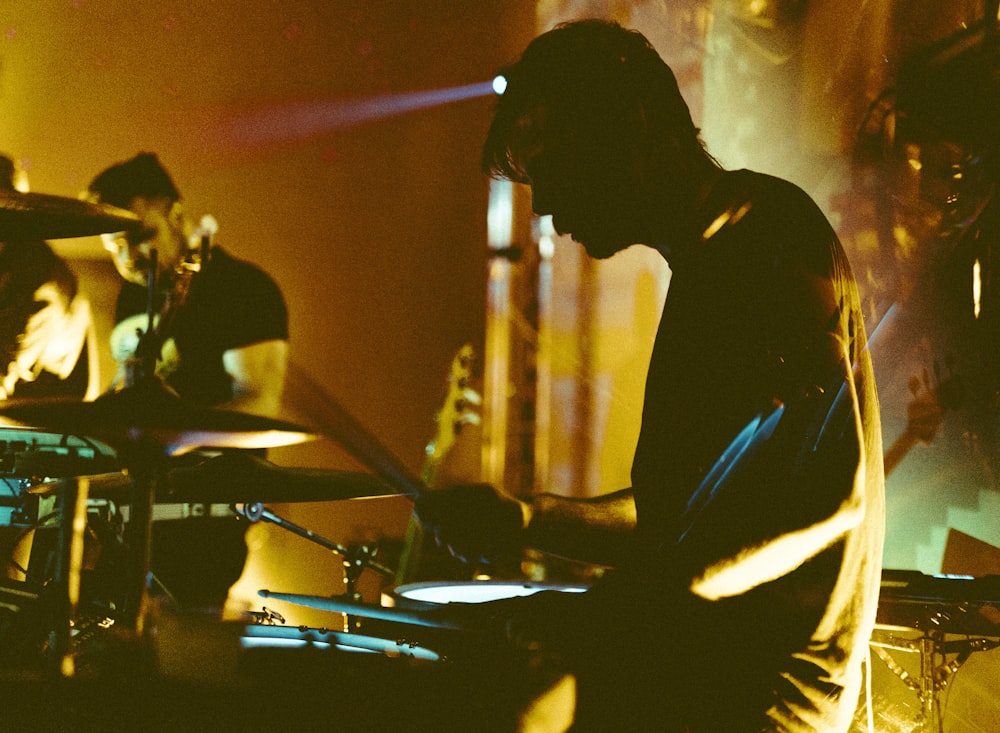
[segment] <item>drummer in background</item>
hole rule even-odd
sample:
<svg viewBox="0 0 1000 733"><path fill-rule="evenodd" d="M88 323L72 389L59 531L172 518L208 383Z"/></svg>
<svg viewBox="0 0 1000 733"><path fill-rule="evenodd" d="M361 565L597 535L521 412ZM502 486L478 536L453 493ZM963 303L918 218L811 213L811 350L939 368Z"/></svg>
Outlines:
<svg viewBox="0 0 1000 733"><path fill-rule="evenodd" d="M203 247L203 237L213 233L200 231L189 218L175 182L154 153L142 152L99 173L88 187L91 200L127 209L138 215L144 227L139 233L101 235L124 282L117 301L112 347L116 360L123 365L134 353L137 344L136 329L147 325L147 287L152 251L156 252L158 289L155 311L166 322L163 347L155 371L182 399L195 404L274 417L279 413L288 357L288 314L282 293L276 282L259 267L234 257L218 246ZM228 589L239 577L245 561L244 525L231 516L217 518L195 517L172 521L154 521L152 563L154 574L181 605L220 613ZM167 296L173 298L170 308L161 313Z"/></svg>
<svg viewBox="0 0 1000 733"><path fill-rule="evenodd" d="M543 494L524 502L486 485L430 491L416 502L421 521L456 555L478 563L526 544L565 557L616 566L584 594L550 592L446 613L500 620L511 637L565 659L576 682L575 731L635 731L840 733L849 729L861 690L862 670L879 594L884 515L883 474L879 410L856 284L838 238L817 206L792 183L750 171L726 171L705 151L672 72L644 37L607 22L587 21L560 26L536 39L509 70L486 142L482 164L488 173L531 185L533 209L599 259L640 243L659 251L673 272L648 372L641 431L633 462L631 488L584 501Z"/></svg>
<svg viewBox="0 0 1000 733"><path fill-rule="evenodd" d="M0 231L0 399L19 398L94 398L99 388L98 360L94 325L88 300L79 293L76 279L64 261L56 255L45 241L4 240L4 233ZM0 155L0 189L15 191L16 166L10 157Z"/></svg>

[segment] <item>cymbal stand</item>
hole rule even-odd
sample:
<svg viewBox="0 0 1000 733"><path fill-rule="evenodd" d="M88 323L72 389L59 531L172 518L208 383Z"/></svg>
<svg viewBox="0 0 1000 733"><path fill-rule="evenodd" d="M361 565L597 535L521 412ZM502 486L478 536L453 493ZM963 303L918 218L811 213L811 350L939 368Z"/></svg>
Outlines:
<svg viewBox="0 0 1000 733"><path fill-rule="evenodd" d="M152 533L152 520L161 454L154 449L146 450L147 446L134 445L129 447L125 463L131 477L129 520L125 530L125 541L128 548L124 607L122 621L127 629L140 637L144 634L150 576Z"/></svg>
<svg viewBox="0 0 1000 733"><path fill-rule="evenodd" d="M123 621L128 629L139 637L143 635L148 590L151 553L152 521L158 472L166 453L164 447L137 440L118 448L131 478L131 499L129 519L125 534L126 544L129 548ZM137 332L138 342L133 356L125 365L124 389L167 388L155 373L156 365L163 344L155 324L155 307L157 287L158 259L157 251L152 249L149 255L150 261L147 279L146 330Z"/></svg>
<svg viewBox="0 0 1000 733"><path fill-rule="evenodd" d="M60 484L61 511L59 525L59 540L53 579L56 595L55 602L56 606L47 650L49 671L56 676L69 677L75 676L75 659L73 651L72 632L80 594L81 574L84 549L89 483L87 477L61 479Z"/></svg>
<svg viewBox="0 0 1000 733"><path fill-rule="evenodd" d="M132 478L130 520L124 537L129 550L126 569L124 606L119 621L123 627L140 639L144 630L150 558L153 507L155 500L156 471L164 454L163 448L140 441L131 441L120 447L119 452ZM86 529L89 483L85 477L62 479L60 489L62 507L55 578L57 605L54 622L50 631L49 658L50 671L60 676L71 677L75 675L72 632L79 599L81 571ZM157 260L156 250L151 250L147 287L147 329L138 333L139 339L134 356L126 366L125 387L146 386L156 383L155 367L161 346L154 324Z"/></svg>
<svg viewBox="0 0 1000 733"><path fill-rule="evenodd" d="M258 502L233 505L233 510L239 515L254 523L261 521L269 522L332 551L341 556L345 572L344 580L345 586L344 595L352 601L361 602L361 595L357 590L357 581L365 567L369 567L387 576L393 576L395 571L373 560L378 550L377 545L354 545L346 547L316 534L275 514ZM348 632L360 628L360 621L348 614L345 618L344 632Z"/></svg>
<svg viewBox="0 0 1000 733"><path fill-rule="evenodd" d="M982 637L945 640L944 631L932 630L917 638L897 638L890 635L886 641L871 640L870 644L876 654L897 677L910 689L916 692L920 703L920 716L916 730L922 733L941 733L943 712L940 701L940 694L950 683L950 679L973 652L990 650L1000 645L1000 640ZM915 679L894 660L887 650L892 650L919 654L920 664L920 675ZM948 662L949 655L955 657Z"/></svg>

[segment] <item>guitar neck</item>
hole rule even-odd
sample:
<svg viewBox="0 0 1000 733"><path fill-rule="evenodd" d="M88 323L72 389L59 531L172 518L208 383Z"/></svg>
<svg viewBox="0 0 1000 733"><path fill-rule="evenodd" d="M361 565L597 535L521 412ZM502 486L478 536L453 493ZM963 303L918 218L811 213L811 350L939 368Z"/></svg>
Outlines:
<svg viewBox="0 0 1000 733"><path fill-rule="evenodd" d="M884 457L884 466L885 476L888 477L891 473L913 448L919 441L918 437L913 433L909 431L904 431L885 452Z"/></svg>

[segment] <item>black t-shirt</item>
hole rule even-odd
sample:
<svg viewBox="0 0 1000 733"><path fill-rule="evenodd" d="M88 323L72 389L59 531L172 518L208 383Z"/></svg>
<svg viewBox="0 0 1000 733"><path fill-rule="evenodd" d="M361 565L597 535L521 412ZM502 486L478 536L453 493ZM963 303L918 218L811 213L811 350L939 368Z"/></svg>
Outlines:
<svg viewBox="0 0 1000 733"><path fill-rule="evenodd" d="M280 288L270 276L255 265L235 258L219 247L214 247L208 262L192 279L187 297L173 318L170 334L176 344L177 363L169 369L165 381L187 400L208 405L222 404L232 398L232 382L224 367L222 358L225 351L270 340L288 340L288 314ZM116 311L116 321L146 313L147 288L126 282L119 295Z"/></svg>

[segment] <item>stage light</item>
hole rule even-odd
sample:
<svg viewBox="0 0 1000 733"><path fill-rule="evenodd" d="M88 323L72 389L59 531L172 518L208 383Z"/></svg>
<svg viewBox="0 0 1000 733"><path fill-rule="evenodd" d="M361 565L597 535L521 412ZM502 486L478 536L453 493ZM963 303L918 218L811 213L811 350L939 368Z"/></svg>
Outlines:
<svg viewBox="0 0 1000 733"><path fill-rule="evenodd" d="M493 91L498 95L503 95L507 87L507 78L501 74L494 77L492 84Z"/></svg>
<svg viewBox="0 0 1000 733"><path fill-rule="evenodd" d="M982 288L981 265L980 261L977 257L973 265L973 308L974 316L977 320L980 316L981 310L981 292Z"/></svg>

